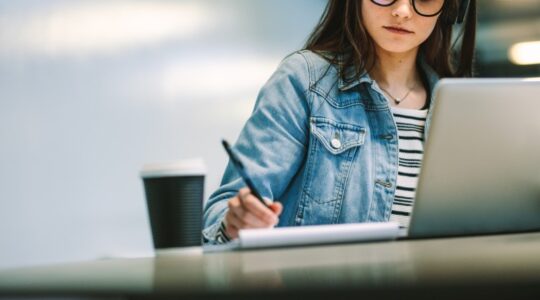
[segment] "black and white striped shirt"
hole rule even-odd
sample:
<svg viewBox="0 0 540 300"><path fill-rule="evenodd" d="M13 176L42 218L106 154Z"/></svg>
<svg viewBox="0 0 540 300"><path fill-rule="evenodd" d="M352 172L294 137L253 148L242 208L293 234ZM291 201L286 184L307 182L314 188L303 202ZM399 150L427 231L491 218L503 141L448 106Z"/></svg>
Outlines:
<svg viewBox="0 0 540 300"><path fill-rule="evenodd" d="M396 107L392 107L392 112L398 129L399 143L399 162L396 189L390 220L398 222L401 227L408 228L416 190L423 153L424 130L427 114L427 110L404 109Z"/></svg>

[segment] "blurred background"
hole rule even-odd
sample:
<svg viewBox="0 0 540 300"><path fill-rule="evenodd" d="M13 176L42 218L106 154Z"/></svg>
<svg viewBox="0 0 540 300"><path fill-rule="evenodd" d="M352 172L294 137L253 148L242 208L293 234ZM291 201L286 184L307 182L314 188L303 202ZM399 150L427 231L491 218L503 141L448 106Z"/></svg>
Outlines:
<svg viewBox="0 0 540 300"><path fill-rule="evenodd" d="M101 0L20 0L16 1L0 0L0 269L32 265L112 257L123 257L151 255L152 246L143 188L139 173L143 164L203 157L208 170L205 189L206 197L217 187L226 162L226 156L219 144L221 137L234 141L251 111L258 91L286 54L301 48L324 8L327 0ZM540 77L540 0L480 0L479 5L479 26L477 60L477 74L482 77Z"/></svg>

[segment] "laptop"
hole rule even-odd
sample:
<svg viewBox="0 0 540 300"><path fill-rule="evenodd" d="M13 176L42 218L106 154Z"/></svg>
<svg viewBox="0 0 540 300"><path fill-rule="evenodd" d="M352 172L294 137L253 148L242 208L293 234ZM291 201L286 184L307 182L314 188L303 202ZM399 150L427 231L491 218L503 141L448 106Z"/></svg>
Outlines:
<svg viewBox="0 0 540 300"><path fill-rule="evenodd" d="M540 79L442 79L434 91L435 102L432 120L425 146L424 156L408 233L409 238L435 237L540 231Z"/></svg>

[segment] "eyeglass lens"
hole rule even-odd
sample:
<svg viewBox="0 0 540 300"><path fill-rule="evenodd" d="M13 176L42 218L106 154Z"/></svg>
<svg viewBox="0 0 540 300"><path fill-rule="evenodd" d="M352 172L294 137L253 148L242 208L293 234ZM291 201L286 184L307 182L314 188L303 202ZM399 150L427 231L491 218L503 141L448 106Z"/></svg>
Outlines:
<svg viewBox="0 0 540 300"><path fill-rule="evenodd" d="M444 4L444 0L411 0L412 5L414 9L419 15L426 16L434 16L440 13L442 9ZM398 0L370 0L374 3L381 6L389 6L395 3Z"/></svg>

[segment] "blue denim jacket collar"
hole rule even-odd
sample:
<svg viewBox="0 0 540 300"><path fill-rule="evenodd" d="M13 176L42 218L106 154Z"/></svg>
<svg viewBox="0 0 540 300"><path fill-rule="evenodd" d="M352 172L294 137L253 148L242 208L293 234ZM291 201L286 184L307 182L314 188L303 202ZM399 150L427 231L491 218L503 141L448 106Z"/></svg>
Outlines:
<svg viewBox="0 0 540 300"><path fill-rule="evenodd" d="M438 75L429 64L428 65L424 58L422 54L419 57L419 64L421 69L425 74L429 84L429 89L432 90L439 79ZM348 90L362 83L366 82L372 84L373 80L366 71L360 77L353 80L349 82L344 81L340 76L338 79L338 86L339 90L344 91ZM349 74L352 74L353 71L351 67L348 71Z"/></svg>
<svg viewBox="0 0 540 300"><path fill-rule="evenodd" d="M338 83L338 87L340 91L346 91L362 83L366 82L372 84L373 81L367 72L364 72L360 77L355 79L350 82L346 82L340 77L339 76Z"/></svg>
<svg viewBox="0 0 540 300"><path fill-rule="evenodd" d="M429 91L431 91L430 96L430 107L426 122L425 129L425 137L427 141L429 134L429 130L431 122L432 111L435 104L435 100L433 96L434 87L439 80L439 76L434 70L426 61L423 55L420 53L419 58L419 65L421 69L424 73L426 77ZM361 76L349 82L344 81L340 76L338 79L338 89L341 91L346 91L351 89L363 83L367 83L377 90L382 93L374 80L370 76L368 72L364 72ZM353 71L351 67L348 71L351 75Z"/></svg>

